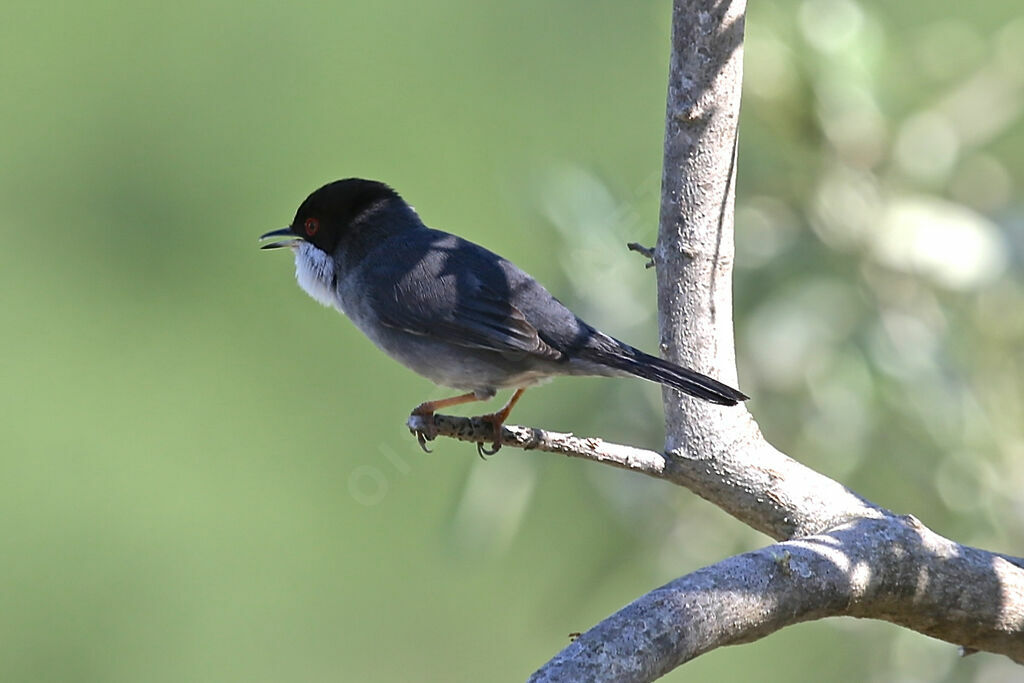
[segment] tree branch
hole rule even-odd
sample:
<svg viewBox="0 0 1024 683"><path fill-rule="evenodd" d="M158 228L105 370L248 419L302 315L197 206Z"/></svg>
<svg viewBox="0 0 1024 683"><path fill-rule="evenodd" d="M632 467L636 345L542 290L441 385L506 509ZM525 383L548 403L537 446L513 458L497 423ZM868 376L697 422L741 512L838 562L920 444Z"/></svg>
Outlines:
<svg viewBox="0 0 1024 683"><path fill-rule="evenodd" d="M898 516L871 503L772 449L774 455L789 462L788 471L767 487L751 478L724 488L726 499L738 494L775 502L769 508L823 525L835 520L829 529L730 558L676 580L636 600L574 641L532 677L533 681L613 680L618 681L649 681L696 656L720 646L752 641L790 624L831 616L852 616L886 620L969 649L1001 653L1024 664L1024 559L963 546L936 534L912 516ZM706 468L687 459L592 438L520 426L504 426L498 440L504 446L554 453L610 465L687 486ZM470 442L492 442L496 438L491 424L476 418L434 415L432 423L438 435ZM847 496L852 508L830 507L837 492ZM425 417L411 416L407 425L413 430L425 430ZM754 469L758 452L748 449L739 455ZM754 505L747 510L752 520L763 507ZM732 479L720 472L699 479Z"/></svg>
<svg viewBox="0 0 1024 683"><path fill-rule="evenodd" d="M598 438L578 437L572 434L552 432L532 427L505 425L497 441L504 446L555 453L602 463L644 474L657 478L669 478L668 460L661 454L643 449L611 443ZM432 419L433 431L437 435L475 443L492 443L496 441L493 426L481 419L435 414ZM411 415L406 424L414 434L429 431L428 419L419 415Z"/></svg>
<svg viewBox="0 0 1024 683"><path fill-rule="evenodd" d="M591 681L641 682L656 679L682 663L720 646L749 642L796 623L831 616L853 616L883 619L972 649L1004 653L1019 663L1024 662L1024 570L984 551L958 545L931 532L912 517L862 519L822 534L782 543L730 558L688 575L648 593L578 638L531 677L530 682Z"/></svg>
<svg viewBox="0 0 1024 683"><path fill-rule="evenodd" d="M528 427L505 425L499 439L501 445L549 452L596 461L666 480L689 489L719 506L743 522L778 540L814 534L860 517L883 517L886 511L838 483L784 455L764 440L749 414L742 410L745 429L735 430L707 454L688 449L664 454L607 442L593 437L580 437ZM445 415L434 415L433 426L438 435L476 443L491 443L496 439L491 425L483 420ZM412 431L427 429L422 416L412 415L407 424ZM742 411L737 407L722 411Z"/></svg>
<svg viewBox="0 0 1024 683"><path fill-rule="evenodd" d="M689 488L749 525L783 542L703 568L646 594L585 633L534 674L533 681L615 680L648 681L717 646L752 641L790 624L828 616L846 615L886 620L967 648L1004 654L1024 664L1024 560L960 545L932 532L913 517L898 516L791 459L767 443L746 407L722 408L664 390L667 440L665 454L532 428L506 426L498 436L502 445L564 454L635 471ZM652 255L657 269L661 351L668 359L733 383L736 379L731 310L734 188L745 0L674 0L659 238ZM474 442L494 442L491 425L475 419L434 415L436 434ZM423 431L423 418L413 417L408 426Z"/></svg>

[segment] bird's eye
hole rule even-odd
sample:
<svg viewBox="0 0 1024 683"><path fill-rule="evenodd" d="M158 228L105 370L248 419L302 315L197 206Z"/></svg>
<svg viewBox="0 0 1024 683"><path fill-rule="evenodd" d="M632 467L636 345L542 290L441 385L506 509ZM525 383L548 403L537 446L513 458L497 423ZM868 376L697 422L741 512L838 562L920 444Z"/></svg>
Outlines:
<svg viewBox="0 0 1024 683"><path fill-rule="evenodd" d="M319 227L319 223L318 219L310 217L306 219L304 225L305 232L307 236L311 237L315 235L318 231Z"/></svg>

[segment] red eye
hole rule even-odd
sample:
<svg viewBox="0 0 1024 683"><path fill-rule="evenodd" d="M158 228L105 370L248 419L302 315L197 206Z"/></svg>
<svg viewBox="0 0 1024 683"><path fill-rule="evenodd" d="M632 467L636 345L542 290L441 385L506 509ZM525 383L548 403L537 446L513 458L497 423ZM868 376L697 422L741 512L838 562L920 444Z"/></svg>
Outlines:
<svg viewBox="0 0 1024 683"><path fill-rule="evenodd" d="M318 219L310 217L306 219L304 225L305 232L307 236L311 237L315 235L318 231L319 227L319 223Z"/></svg>

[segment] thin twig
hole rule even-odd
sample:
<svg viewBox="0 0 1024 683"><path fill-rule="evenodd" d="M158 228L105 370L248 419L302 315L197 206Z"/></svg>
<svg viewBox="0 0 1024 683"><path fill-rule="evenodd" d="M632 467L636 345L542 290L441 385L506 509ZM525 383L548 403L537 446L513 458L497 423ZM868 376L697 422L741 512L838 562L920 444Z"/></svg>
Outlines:
<svg viewBox="0 0 1024 683"><path fill-rule="evenodd" d="M655 267L656 264L655 259L655 247L646 247L636 242L631 242L627 244L628 249L632 251L637 252L646 257L648 260L645 264L645 268L649 269Z"/></svg>
<svg viewBox="0 0 1024 683"><path fill-rule="evenodd" d="M528 450L538 450L602 463L660 478L666 478L667 457L656 452L630 446L617 444L591 437L579 437L569 433L551 432L537 428L512 425L504 425L498 444ZM491 443L495 441L492 425L480 419L434 414L432 422L434 434L474 443ZM407 422L410 431L422 433L430 429L425 417L411 414Z"/></svg>

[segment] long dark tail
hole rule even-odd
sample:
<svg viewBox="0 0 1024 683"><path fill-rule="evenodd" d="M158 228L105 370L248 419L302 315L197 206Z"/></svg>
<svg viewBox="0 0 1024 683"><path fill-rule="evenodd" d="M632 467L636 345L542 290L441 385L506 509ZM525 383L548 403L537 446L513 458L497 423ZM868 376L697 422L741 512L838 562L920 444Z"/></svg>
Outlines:
<svg viewBox="0 0 1024 683"><path fill-rule="evenodd" d="M669 386L687 394L714 403L724 405L735 405L750 398L743 393L716 380L697 372L671 363L643 352L620 342L616 346L607 348L588 347L581 350L580 355L590 360L625 372L635 376Z"/></svg>

